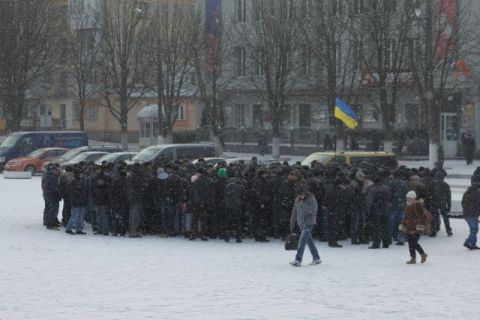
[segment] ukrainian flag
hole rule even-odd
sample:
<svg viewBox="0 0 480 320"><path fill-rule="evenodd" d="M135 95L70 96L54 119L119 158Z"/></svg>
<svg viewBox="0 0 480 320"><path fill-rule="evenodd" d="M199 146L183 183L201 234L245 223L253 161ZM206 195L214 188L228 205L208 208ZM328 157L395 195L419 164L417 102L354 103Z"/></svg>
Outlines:
<svg viewBox="0 0 480 320"><path fill-rule="evenodd" d="M336 118L342 121L348 127L352 129L354 129L358 124L356 115L348 105L340 99L336 97L335 113L334 111L335 118Z"/></svg>

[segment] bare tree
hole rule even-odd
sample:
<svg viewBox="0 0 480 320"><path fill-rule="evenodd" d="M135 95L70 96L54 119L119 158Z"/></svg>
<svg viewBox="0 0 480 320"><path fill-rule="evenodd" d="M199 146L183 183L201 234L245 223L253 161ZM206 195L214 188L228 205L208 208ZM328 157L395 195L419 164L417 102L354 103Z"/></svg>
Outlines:
<svg viewBox="0 0 480 320"><path fill-rule="evenodd" d="M194 63L195 54L194 50L200 30L200 20L194 6L179 0L167 1L157 0L152 3L152 17L148 28L150 37L151 51L150 61L152 66L153 89L158 95L158 110L159 128L158 143L171 143L172 139L173 128L178 116L178 109L182 99L187 93L193 93L193 87L186 82Z"/></svg>
<svg viewBox="0 0 480 320"><path fill-rule="evenodd" d="M102 2L100 9L102 34L101 38L103 83L102 94L109 111L118 122L121 128L121 144L124 149L128 149L128 114L143 96L147 90L144 83L146 33L145 22L146 13L141 1L132 0L132 1L113 0Z"/></svg>
<svg viewBox="0 0 480 320"><path fill-rule="evenodd" d="M91 6L87 3L81 5L74 2L70 8L69 13L71 34L69 38L70 58L70 72L75 80L75 94L78 100L79 110L79 127L82 132L85 128L84 119L85 110L88 99L94 95L98 90L95 77L98 70L100 49L99 40L99 12L98 8Z"/></svg>
<svg viewBox="0 0 480 320"><path fill-rule="evenodd" d="M406 6L406 14L415 18L410 25L410 33L413 41L409 41L410 62L413 67L416 86L424 107L424 125L428 125L429 143L429 160L432 167L439 160L440 128L440 119L442 107L447 101L448 94L456 89L457 83L454 79L454 73L451 67L457 57L466 57L473 49L472 43L477 44L476 33L477 22L473 18L470 10L471 4L462 1L459 6L455 1L440 2L431 0L424 0L417 8L413 2ZM441 7L442 3L451 5Z"/></svg>
<svg viewBox="0 0 480 320"><path fill-rule="evenodd" d="M207 12L194 52L195 58L195 71L198 91L204 106L203 114L206 126L209 127L212 139L220 150L222 149L220 138L221 131L224 126L223 111L223 92L227 85L233 77L231 66L228 62L234 52L232 42L232 27L226 23L219 12ZM217 10L220 8L206 8L209 10Z"/></svg>
<svg viewBox="0 0 480 320"><path fill-rule="evenodd" d="M55 36L59 34L59 18L62 14L61 7L47 0L35 0L27 1L14 0L10 1L0 1L0 11L2 16L0 20L0 67L0 106L6 116L7 128L11 132L20 129L20 125L23 115L27 96L33 92L33 88L52 71L55 59Z"/></svg>
<svg viewBox="0 0 480 320"><path fill-rule="evenodd" d="M320 81L321 90L325 95L331 119L334 115L335 98L340 97L345 99L348 104L359 98L356 91L358 74L358 57L361 57L361 51L353 57L354 50L362 50L358 40L362 37L356 28L352 15L349 15L347 11L348 7L346 1L336 1L328 2L318 1L313 1L305 11L306 21L305 35L312 49L312 53L319 63L321 67L317 75ZM334 119L337 139L336 146L339 151L343 150L345 127L340 121Z"/></svg>
<svg viewBox="0 0 480 320"><path fill-rule="evenodd" d="M367 50L362 58L365 63L365 75L363 81L368 75L369 79L365 85L379 97L380 108L385 136L384 149L391 152L393 148L393 133L396 111L396 103L399 91L406 85L412 85L413 76L411 70L404 70L408 63L407 59L409 27L412 18L406 14L404 9L405 1L394 1L374 0L369 2L369 6L362 10L360 21L361 30L365 36L365 43Z"/></svg>
<svg viewBox="0 0 480 320"><path fill-rule="evenodd" d="M251 83L260 91L268 106L272 119L272 131L273 135L272 148L272 154L275 159L280 158L280 130L283 117L286 111L286 98L293 89L297 79L296 74L298 70L298 61L297 57L300 46L302 20L299 17L297 8L292 1L264 0L255 2L252 8L255 21L250 24L238 24L238 31L242 36L242 41L248 51L253 55L258 68L254 75L250 77Z"/></svg>

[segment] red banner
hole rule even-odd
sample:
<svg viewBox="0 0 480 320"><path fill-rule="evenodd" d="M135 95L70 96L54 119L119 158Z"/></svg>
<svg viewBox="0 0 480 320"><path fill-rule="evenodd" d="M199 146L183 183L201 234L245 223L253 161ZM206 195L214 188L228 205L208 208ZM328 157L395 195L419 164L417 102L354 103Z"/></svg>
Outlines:
<svg viewBox="0 0 480 320"><path fill-rule="evenodd" d="M445 59L449 58L454 54L456 46L455 43L455 36L457 24L457 0L438 0L438 7L437 30L438 37L437 45L435 49L435 60L437 63Z"/></svg>

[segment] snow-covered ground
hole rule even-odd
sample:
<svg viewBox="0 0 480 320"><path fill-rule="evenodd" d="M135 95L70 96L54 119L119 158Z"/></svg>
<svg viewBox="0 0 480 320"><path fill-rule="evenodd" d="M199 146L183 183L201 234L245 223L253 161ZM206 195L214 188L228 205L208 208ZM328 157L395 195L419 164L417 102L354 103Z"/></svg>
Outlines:
<svg viewBox="0 0 480 320"><path fill-rule="evenodd" d="M337 319L476 319L479 313L478 298L480 291L479 252L470 252L462 247L467 231L466 223L458 219L452 220L454 236L448 239L442 231L437 239L422 238L421 242L429 256L427 264L405 265L408 255L408 248L394 246L389 249L369 250L364 246L352 246L345 242L343 249L330 249L323 243L317 243L323 262L320 266L307 266L311 258L309 252L305 253L305 267L295 268L288 264L295 253L284 251L280 240L262 244L249 241L239 244L219 241L193 242L182 239L161 239L157 237L145 237L140 239L118 238L92 235L88 227L86 236L70 236L61 231L47 231L41 224L43 206L39 176L29 180L7 180L0 176L0 320L33 319L37 320L52 319L129 319Z"/></svg>

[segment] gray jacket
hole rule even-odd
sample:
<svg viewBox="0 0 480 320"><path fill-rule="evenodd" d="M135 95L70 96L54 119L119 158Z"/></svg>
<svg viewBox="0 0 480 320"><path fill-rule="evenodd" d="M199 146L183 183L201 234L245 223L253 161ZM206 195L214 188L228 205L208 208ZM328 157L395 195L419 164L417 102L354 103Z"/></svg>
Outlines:
<svg viewBox="0 0 480 320"><path fill-rule="evenodd" d="M290 226L292 230L295 226L295 223L297 223L301 230L304 226L311 225L315 225L317 216L317 209L318 205L314 195L308 192L304 200L302 201L296 201L292 211L290 222Z"/></svg>

